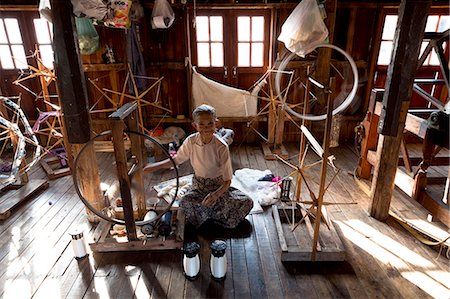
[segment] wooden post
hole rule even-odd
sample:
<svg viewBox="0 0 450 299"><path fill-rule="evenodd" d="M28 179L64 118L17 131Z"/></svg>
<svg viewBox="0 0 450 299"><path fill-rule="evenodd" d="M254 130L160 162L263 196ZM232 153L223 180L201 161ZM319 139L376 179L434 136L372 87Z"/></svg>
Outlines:
<svg viewBox="0 0 450 299"><path fill-rule="evenodd" d="M133 207L130 188L130 181L129 181L125 149L123 139L123 128L124 124L121 120L117 120L112 122L113 129L112 131L114 150L116 162L117 171L122 199L123 205L124 215L126 226L128 241L132 241L137 240L136 232L136 228L134 220Z"/></svg>
<svg viewBox="0 0 450 299"><path fill-rule="evenodd" d="M320 225L322 218L322 214L323 200L325 192L325 188L327 172L328 160L330 144L331 127L334 96L335 86L335 79L333 76L329 81L329 88L328 93L327 106L327 118L325 123L325 127L323 147L324 152L322 156L321 175L320 179L319 192L317 199L317 205L316 218L314 228L313 243L311 259L313 261L315 261L317 250L318 239L320 231Z"/></svg>
<svg viewBox="0 0 450 299"><path fill-rule="evenodd" d="M122 198L125 224L126 226L128 240L129 242L137 240L136 227L134 217L134 212L130 186L130 180L128 174L128 170L125 146L123 141L124 137L123 130L125 125L124 121L126 118L131 116L130 124L135 123L131 126L134 128L138 126L137 121L137 102L131 102L126 104L109 116L112 124L112 132L114 151L116 163L117 173L119 181L120 191ZM142 177L142 170L141 175Z"/></svg>
<svg viewBox="0 0 450 299"><path fill-rule="evenodd" d="M82 145L90 140L92 128L89 112L87 90L79 52L75 27L72 4L68 1L64 0L51 0L52 14L54 37L53 41L58 92L60 97L65 129L68 141L72 144L80 144L73 149L78 153ZM85 198L98 210L102 209L104 205L100 188L100 182L97 164L92 162L95 161L95 153L93 145L85 149L85 156L80 162L78 171L84 174L82 177L81 187ZM88 211L88 220L94 222L98 221L98 217L91 217Z"/></svg>
<svg viewBox="0 0 450 299"><path fill-rule="evenodd" d="M374 170L374 176L372 184L370 215L378 220L383 221L387 219L389 213L390 203L394 187L394 182L398 161L400 144L403 134L414 78L416 71L419 53L429 9L431 4L431 0L402 0L399 10L399 14L393 48L392 60L388 70L388 74L378 130L381 134L377 150L377 161Z"/></svg>
<svg viewBox="0 0 450 299"><path fill-rule="evenodd" d="M318 51L317 64L316 79L325 86L328 81L330 76L330 65L332 49L330 48L320 48ZM326 24L329 31L329 39L331 44L333 43L336 14L337 0L334 0L325 2L325 7L327 15L327 18L324 20ZM326 101L327 99L326 95L323 90L316 87L312 86L314 92L317 96L319 103L327 105Z"/></svg>
<svg viewBox="0 0 450 299"><path fill-rule="evenodd" d="M310 81L306 79L305 89L304 100L303 115L309 114L310 110L310 93L309 95L311 85ZM303 167L303 157L305 153L307 141L303 133L301 135L299 153L298 162L298 166L301 170ZM301 190L302 178L300 174L297 174L297 177L295 193L295 200L300 201L301 194ZM309 127L311 122L302 118L302 126ZM306 73L308 77L310 73L310 66L308 66Z"/></svg>
<svg viewBox="0 0 450 299"><path fill-rule="evenodd" d="M268 136L267 143L269 144L273 144L275 141L276 120L276 108L275 106L271 104L269 107L268 120Z"/></svg>
<svg viewBox="0 0 450 299"><path fill-rule="evenodd" d="M145 215L146 211L145 197L144 194L144 182L143 169L139 167L135 174L133 179L137 187L135 194L136 196L136 200L138 215L142 220ZM139 137L141 136L135 134L131 134L131 151L140 165L145 165L146 161L143 153L144 145L144 137ZM126 123L129 130L138 132L142 132L139 127L138 116L138 112L136 108L126 119Z"/></svg>
<svg viewBox="0 0 450 299"><path fill-rule="evenodd" d="M276 132L274 142L274 150L278 150L281 155L281 148L283 140L284 129L285 111L282 106L280 103L277 108L276 130Z"/></svg>

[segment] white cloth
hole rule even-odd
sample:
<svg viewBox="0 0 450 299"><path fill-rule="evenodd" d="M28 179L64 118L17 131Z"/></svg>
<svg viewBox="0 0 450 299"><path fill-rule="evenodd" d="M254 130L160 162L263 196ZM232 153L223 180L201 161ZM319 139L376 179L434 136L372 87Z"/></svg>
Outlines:
<svg viewBox="0 0 450 299"><path fill-rule="evenodd" d="M254 203L254 207L252 211L257 209L256 206L266 206L271 205L277 202L280 194L280 190L278 183L274 182L262 181L257 181L266 175L271 174L271 170L265 170L263 171L254 169L244 168L235 171L231 186L236 188L240 190L247 195L252 199Z"/></svg>
<svg viewBox="0 0 450 299"><path fill-rule="evenodd" d="M228 145L220 138L214 134L212 140L207 144L203 144L200 137L198 132L187 137L177 152L174 158L176 164L181 164L189 159L196 176L204 178L215 178L222 176L223 180L226 181L231 180L233 173Z"/></svg>
<svg viewBox="0 0 450 299"><path fill-rule="evenodd" d="M200 74L193 67L192 90L194 105L196 107L202 104L207 104L213 106L216 110L218 117L242 117L253 116L257 114L257 96L247 91L228 86L211 80Z"/></svg>

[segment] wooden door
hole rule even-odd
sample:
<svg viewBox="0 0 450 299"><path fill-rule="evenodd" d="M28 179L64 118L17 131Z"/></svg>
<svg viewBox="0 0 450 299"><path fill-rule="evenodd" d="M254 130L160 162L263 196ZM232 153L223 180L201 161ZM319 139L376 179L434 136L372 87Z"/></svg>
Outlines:
<svg viewBox="0 0 450 299"><path fill-rule="evenodd" d="M192 64L197 67L197 71L207 77L225 84L243 89L249 89L253 84L267 69L269 65L270 33L271 13L269 9L219 9L215 10L197 10L195 18L191 13L191 33Z"/></svg>

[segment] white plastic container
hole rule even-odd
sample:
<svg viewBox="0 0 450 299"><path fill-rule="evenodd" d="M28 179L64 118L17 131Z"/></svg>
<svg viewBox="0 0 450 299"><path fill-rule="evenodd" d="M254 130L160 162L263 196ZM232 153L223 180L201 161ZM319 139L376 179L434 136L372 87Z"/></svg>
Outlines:
<svg viewBox="0 0 450 299"><path fill-rule="evenodd" d="M75 259L80 259L86 257L88 254L86 248L85 240L83 234L82 230L78 229L74 230L69 233L71 235L72 239L71 241Z"/></svg>
<svg viewBox="0 0 450 299"><path fill-rule="evenodd" d="M186 278L190 280L193 280L197 278L200 272L200 259L198 253L200 246L199 244L195 242L191 242L184 245L183 249L184 253L183 260L183 270Z"/></svg>
<svg viewBox="0 0 450 299"><path fill-rule="evenodd" d="M227 270L226 246L226 242L222 240L215 240L210 247L211 248L210 267L211 275L214 279L219 281L225 279Z"/></svg>

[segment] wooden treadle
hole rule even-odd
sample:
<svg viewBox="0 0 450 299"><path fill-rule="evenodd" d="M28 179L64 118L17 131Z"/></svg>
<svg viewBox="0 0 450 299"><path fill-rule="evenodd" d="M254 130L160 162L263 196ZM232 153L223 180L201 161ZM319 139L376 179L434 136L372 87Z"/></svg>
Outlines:
<svg viewBox="0 0 450 299"><path fill-rule="evenodd" d="M281 145L279 149L275 149L273 148L273 144L269 144L262 142L261 145L263 151L264 157L264 159L269 160L274 160L278 159L274 156L277 155L283 159L288 159L289 156L287 151L283 144Z"/></svg>
<svg viewBox="0 0 450 299"><path fill-rule="evenodd" d="M59 178L71 174L71 171L69 167L59 168L61 169L56 168L60 165L60 158L56 157L45 157L40 160L40 163L42 167L46 173L48 178L51 180Z"/></svg>
<svg viewBox="0 0 450 299"><path fill-rule="evenodd" d="M0 198L0 220L4 220L10 217L11 213L11 210L21 202L29 199L38 193L39 191L47 189L49 184L47 180L29 180L29 182L19 188L14 187L14 188L10 190L3 193Z"/></svg>
<svg viewBox="0 0 450 299"><path fill-rule="evenodd" d="M312 227L309 222L309 217L301 224L296 227L294 231L292 231L292 227L288 222L285 216L287 213L290 217L292 211L290 207L279 207L273 204L272 210L275 223L280 242L280 246L282 250L281 255L281 261L301 261L308 262L312 261L312 252L313 234ZM345 252L344 247L333 225L330 225L330 231L326 226L322 226L320 231L319 240L315 261L333 261L333 262L345 260ZM296 209L297 216L299 220L302 214L299 209ZM287 209L286 213L282 209Z"/></svg>

